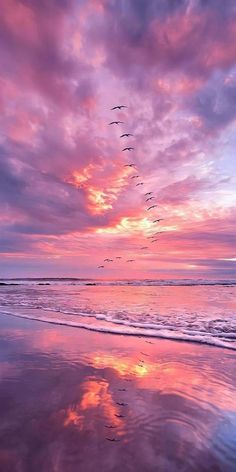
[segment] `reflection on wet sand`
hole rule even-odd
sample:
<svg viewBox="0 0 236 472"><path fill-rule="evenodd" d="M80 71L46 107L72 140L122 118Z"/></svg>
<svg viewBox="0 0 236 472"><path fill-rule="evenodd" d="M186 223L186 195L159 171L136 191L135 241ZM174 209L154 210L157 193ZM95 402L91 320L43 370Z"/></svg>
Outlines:
<svg viewBox="0 0 236 472"><path fill-rule="evenodd" d="M231 472L235 471L236 449L236 435L235 354L221 349L175 342L158 340L148 345L143 338L131 338L94 333L76 329L43 325L37 322L1 317L2 322L0 360L1 383L0 387L0 412L2 420L0 428L0 471L55 471L60 472L93 471L99 468L103 471L193 471Z"/></svg>

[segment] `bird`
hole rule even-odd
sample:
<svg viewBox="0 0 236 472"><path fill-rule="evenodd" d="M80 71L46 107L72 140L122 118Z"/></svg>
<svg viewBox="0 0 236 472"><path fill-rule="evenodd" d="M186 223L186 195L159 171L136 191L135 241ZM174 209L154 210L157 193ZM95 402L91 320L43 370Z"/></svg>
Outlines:
<svg viewBox="0 0 236 472"><path fill-rule="evenodd" d="M143 250L148 249L148 246L144 246L139 249Z"/></svg>
<svg viewBox="0 0 236 472"><path fill-rule="evenodd" d="M119 442L120 440L121 439L114 438L110 438L106 437L106 440L113 442Z"/></svg>
<svg viewBox="0 0 236 472"><path fill-rule="evenodd" d="M150 242L153 243L159 241L158 239L154 239Z"/></svg>
<svg viewBox="0 0 236 472"><path fill-rule="evenodd" d="M125 108L129 108L127 106L123 105L120 105L116 106L110 109L112 110Z"/></svg>
<svg viewBox="0 0 236 472"><path fill-rule="evenodd" d="M155 197L150 197L145 200L147 202L151 200L155 199Z"/></svg>
<svg viewBox="0 0 236 472"><path fill-rule="evenodd" d="M103 260L105 261L103 262L113 262L113 260L108 258Z"/></svg>
<svg viewBox="0 0 236 472"><path fill-rule="evenodd" d="M136 186L144 185L144 183L142 182L138 183L137 182Z"/></svg>
<svg viewBox="0 0 236 472"><path fill-rule="evenodd" d="M117 405L122 406L126 406L129 404L121 402L116 402Z"/></svg>
<svg viewBox="0 0 236 472"><path fill-rule="evenodd" d="M128 151L134 150L134 148L132 147L124 147L126 148L122 149L122 152L127 150Z"/></svg>
<svg viewBox="0 0 236 472"><path fill-rule="evenodd" d="M148 212L150 210L157 207L157 205L153 205L151 206L148 208L147 209Z"/></svg>
<svg viewBox="0 0 236 472"><path fill-rule="evenodd" d="M129 133L125 133L121 135L120 138L125 137L133 136L133 134Z"/></svg>
<svg viewBox="0 0 236 472"><path fill-rule="evenodd" d="M131 163L133 164L127 164L123 166L125 167L135 167L135 164Z"/></svg>
<svg viewBox="0 0 236 472"><path fill-rule="evenodd" d="M116 414L114 415L118 418L124 418L125 416L120 414Z"/></svg>
<svg viewBox="0 0 236 472"><path fill-rule="evenodd" d="M121 121L113 121L108 124L110 125L115 124L119 125L117 124L122 124L125 122Z"/></svg>
<svg viewBox="0 0 236 472"><path fill-rule="evenodd" d="M146 196L153 194L153 192L149 192L145 193L145 197Z"/></svg>
<svg viewBox="0 0 236 472"><path fill-rule="evenodd" d="M125 262L134 262L134 260L132 259L130 259Z"/></svg>
<svg viewBox="0 0 236 472"><path fill-rule="evenodd" d="M125 392L126 390L126 388L119 388L118 391Z"/></svg>
<svg viewBox="0 0 236 472"><path fill-rule="evenodd" d="M113 429L117 427L113 425L112 425L105 425L103 426L109 429Z"/></svg>
<svg viewBox="0 0 236 472"><path fill-rule="evenodd" d="M152 236L148 236L147 239L150 239L155 238L155 235L150 235Z"/></svg>
<svg viewBox="0 0 236 472"><path fill-rule="evenodd" d="M131 179L138 178L140 176L138 175L134 175L130 177Z"/></svg>
<svg viewBox="0 0 236 472"><path fill-rule="evenodd" d="M99 268L104 268L104 265L100 265L100 266L97 267Z"/></svg>
<svg viewBox="0 0 236 472"><path fill-rule="evenodd" d="M159 222L165 219L159 218L161 219L156 219L152 222L154 223Z"/></svg>
<svg viewBox="0 0 236 472"><path fill-rule="evenodd" d="M116 256L116 259L122 259L122 257L120 256Z"/></svg>

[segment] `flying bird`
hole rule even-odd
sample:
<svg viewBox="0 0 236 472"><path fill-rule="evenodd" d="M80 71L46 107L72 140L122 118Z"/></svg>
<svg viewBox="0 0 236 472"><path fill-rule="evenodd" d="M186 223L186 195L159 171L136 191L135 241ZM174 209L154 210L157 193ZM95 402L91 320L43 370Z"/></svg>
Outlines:
<svg viewBox="0 0 236 472"><path fill-rule="evenodd" d="M123 166L125 167L135 167L135 164L131 163L133 164L127 164Z"/></svg>
<svg viewBox="0 0 236 472"><path fill-rule="evenodd" d="M132 147L124 147L126 148L122 149L122 152L127 150L128 151L134 150L134 148Z"/></svg>
<svg viewBox="0 0 236 472"><path fill-rule="evenodd" d="M123 105L118 105L120 106L116 106L110 109L113 110L120 109L121 110L123 108L129 108L127 106Z"/></svg>
<svg viewBox="0 0 236 472"><path fill-rule="evenodd" d="M103 260L105 261L103 262L113 262L113 260L108 258Z"/></svg>
<svg viewBox="0 0 236 472"><path fill-rule="evenodd" d="M153 243L159 241L158 239L154 239L150 242Z"/></svg>
<svg viewBox="0 0 236 472"><path fill-rule="evenodd" d="M144 183L142 182L138 183L137 182L136 186L144 185Z"/></svg>
<svg viewBox="0 0 236 472"><path fill-rule="evenodd" d="M159 222L163 220L165 219L163 219L159 218L161 219L156 219L152 222L154 223Z"/></svg>
<svg viewBox="0 0 236 472"><path fill-rule="evenodd" d="M148 249L148 246L144 246L139 249L143 250Z"/></svg>
<svg viewBox="0 0 236 472"><path fill-rule="evenodd" d="M136 260L130 259L125 262L134 262Z"/></svg>
<svg viewBox="0 0 236 472"><path fill-rule="evenodd" d="M145 193L145 197L146 196L153 194L153 192L149 192Z"/></svg>
<svg viewBox="0 0 236 472"><path fill-rule="evenodd" d="M145 200L147 202L151 200L155 199L155 197L150 197Z"/></svg>
<svg viewBox="0 0 236 472"><path fill-rule="evenodd" d="M117 427L113 425L112 425L105 425L103 426L109 429L113 429Z"/></svg>
<svg viewBox="0 0 236 472"><path fill-rule="evenodd" d="M116 125L121 124L125 123L122 121L121 121L113 121L109 123L109 125L118 124Z"/></svg>
<svg viewBox="0 0 236 472"><path fill-rule="evenodd" d="M100 266L97 267L99 268L104 268L104 265L100 265Z"/></svg>
<svg viewBox="0 0 236 472"><path fill-rule="evenodd" d="M122 406L127 406L128 404L129 403L117 402L116 403L117 405Z"/></svg>
<svg viewBox="0 0 236 472"><path fill-rule="evenodd" d="M153 205L151 206L148 208L147 209L148 212L150 210L157 207L157 205Z"/></svg>
<svg viewBox="0 0 236 472"><path fill-rule="evenodd" d="M129 133L125 133L121 135L120 138L125 137L133 136L133 134Z"/></svg>
<svg viewBox="0 0 236 472"><path fill-rule="evenodd" d="M130 177L131 179L138 178L140 176L138 175L134 175Z"/></svg>
<svg viewBox="0 0 236 472"><path fill-rule="evenodd" d="M116 259L122 259L122 257L120 256L116 256Z"/></svg>

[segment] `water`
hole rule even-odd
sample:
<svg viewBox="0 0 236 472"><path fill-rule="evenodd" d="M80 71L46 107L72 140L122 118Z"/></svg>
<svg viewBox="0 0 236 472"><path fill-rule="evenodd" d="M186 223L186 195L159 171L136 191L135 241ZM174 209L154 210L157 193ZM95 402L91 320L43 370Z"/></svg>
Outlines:
<svg viewBox="0 0 236 472"><path fill-rule="evenodd" d="M231 280L224 281L188 280L147 280L119 281L79 279L14 279L1 281L0 292L0 313L33 319L45 322L85 328L92 330L131 335L146 336L197 342L236 350L236 282Z"/></svg>
<svg viewBox="0 0 236 472"><path fill-rule="evenodd" d="M92 472L99 470L106 472L211 472L235 472L236 454L236 401L235 352L228 349L221 349L198 344L155 339L130 336L114 336L46 323L37 322L15 317L1 315L0 337L0 470L15 472L33 471L38 472Z"/></svg>

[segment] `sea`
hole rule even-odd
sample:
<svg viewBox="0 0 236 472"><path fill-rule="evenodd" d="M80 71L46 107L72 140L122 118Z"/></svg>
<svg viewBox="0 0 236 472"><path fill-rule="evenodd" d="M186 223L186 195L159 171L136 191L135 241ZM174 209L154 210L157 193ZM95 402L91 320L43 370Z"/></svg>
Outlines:
<svg viewBox="0 0 236 472"><path fill-rule="evenodd" d="M70 326L115 334L128 335L151 338L161 338L200 343L236 350L236 280L175 279L169 280L112 280L69 278L24 278L22 279L0 279L0 314L36 320L43 322Z"/></svg>

